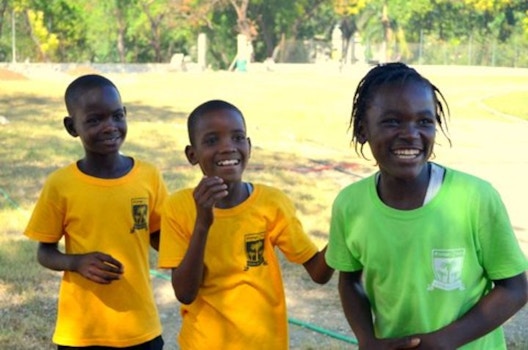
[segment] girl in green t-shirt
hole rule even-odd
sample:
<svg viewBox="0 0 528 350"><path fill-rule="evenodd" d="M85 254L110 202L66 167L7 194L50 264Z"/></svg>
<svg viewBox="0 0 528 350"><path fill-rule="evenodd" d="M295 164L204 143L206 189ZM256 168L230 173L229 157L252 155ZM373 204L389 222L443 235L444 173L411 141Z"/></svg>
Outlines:
<svg viewBox="0 0 528 350"><path fill-rule="evenodd" d="M517 242L504 205L495 189L485 180L431 162L437 127L445 131L447 104L439 89L415 70L402 63L389 63L376 66L361 80L354 95L350 125L356 150L361 155L367 142L379 168L378 172L343 189L335 200L332 211L329 245L325 256L329 266L339 271L339 291L345 315L359 342L360 349L395 349L408 348L431 349L506 349L501 326L527 302L528 290L526 277L527 261Z"/></svg>

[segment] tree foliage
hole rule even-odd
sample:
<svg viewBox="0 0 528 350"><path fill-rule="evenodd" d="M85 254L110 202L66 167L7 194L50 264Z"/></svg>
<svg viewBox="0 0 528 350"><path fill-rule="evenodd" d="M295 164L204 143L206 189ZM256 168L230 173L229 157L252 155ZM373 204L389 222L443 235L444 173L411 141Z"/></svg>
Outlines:
<svg viewBox="0 0 528 350"><path fill-rule="evenodd" d="M13 53L12 46L16 46L16 59L38 62L168 62L176 52L196 58L196 41L199 33L206 33L208 40L208 63L216 68L227 68L232 63L237 51L236 35L244 34L253 46L253 57L257 62L270 59L293 62L307 60L315 49L313 45L328 45L333 28L337 25L341 30L343 42L342 55L346 56L355 37L359 35L368 52L377 47L384 47L384 59L416 60L416 54L408 45L426 40L456 46L463 42L477 43L483 47L487 45L501 45L525 50L528 37L528 1L522 0L376 0L111 0L0 0L0 60L11 61ZM15 23L13 44L13 18Z"/></svg>

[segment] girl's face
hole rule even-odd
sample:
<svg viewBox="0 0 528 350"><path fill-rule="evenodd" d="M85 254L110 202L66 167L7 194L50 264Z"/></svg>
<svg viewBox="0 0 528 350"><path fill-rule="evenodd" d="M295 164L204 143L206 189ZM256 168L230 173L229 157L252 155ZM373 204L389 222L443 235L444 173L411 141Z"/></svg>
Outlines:
<svg viewBox="0 0 528 350"><path fill-rule="evenodd" d="M394 83L379 87L374 93L368 106L363 120L360 124L358 141L363 142L368 142L373 155L377 162L382 174L404 180L411 180L416 179L423 169L432 153L436 134L436 120L435 97L431 87L423 82L410 81L402 84Z"/></svg>
<svg viewBox="0 0 528 350"><path fill-rule="evenodd" d="M227 183L232 183L241 181L243 172L245 169L249 160L251 147L249 139L246 135L246 128L243 120L239 113L230 109L222 109L209 112L203 115L197 120L194 131L194 145L188 146L186 150L186 154L191 164L199 164L205 176L217 176L223 179Z"/></svg>

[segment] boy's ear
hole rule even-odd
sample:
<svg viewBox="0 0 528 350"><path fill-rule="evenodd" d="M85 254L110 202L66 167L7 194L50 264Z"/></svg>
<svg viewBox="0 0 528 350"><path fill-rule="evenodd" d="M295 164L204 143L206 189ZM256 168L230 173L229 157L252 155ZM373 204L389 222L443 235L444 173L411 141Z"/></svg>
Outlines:
<svg viewBox="0 0 528 350"><path fill-rule="evenodd" d="M73 118L69 116L65 116L63 120L63 124L66 130L71 136L76 137L78 136L78 134L75 129L74 122Z"/></svg>
<svg viewBox="0 0 528 350"><path fill-rule="evenodd" d="M196 157L195 151L193 146L191 145L189 145L185 147L185 154L190 164L194 165L198 164L198 160Z"/></svg>

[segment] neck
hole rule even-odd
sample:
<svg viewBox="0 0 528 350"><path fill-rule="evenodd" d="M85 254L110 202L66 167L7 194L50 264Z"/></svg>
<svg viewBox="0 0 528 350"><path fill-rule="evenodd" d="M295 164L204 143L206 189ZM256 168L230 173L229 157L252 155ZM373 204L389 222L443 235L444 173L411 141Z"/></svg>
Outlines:
<svg viewBox="0 0 528 350"><path fill-rule="evenodd" d="M118 178L124 176L132 169L133 163L132 158L124 156L118 153L108 156L92 156L94 155L86 156L77 162L78 168L84 173L91 176L101 178Z"/></svg>
<svg viewBox="0 0 528 350"><path fill-rule="evenodd" d="M220 201L216 202L215 206L218 208L225 209L232 208L238 205L246 200L250 196L249 192L245 183L241 181L233 183L228 183L228 195Z"/></svg>
<svg viewBox="0 0 528 350"><path fill-rule="evenodd" d="M377 193L381 200L387 205L393 208L401 210L411 210L421 207L423 204L430 178L430 165L426 165L416 178L410 179L402 179L380 175L379 181L377 185Z"/></svg>

